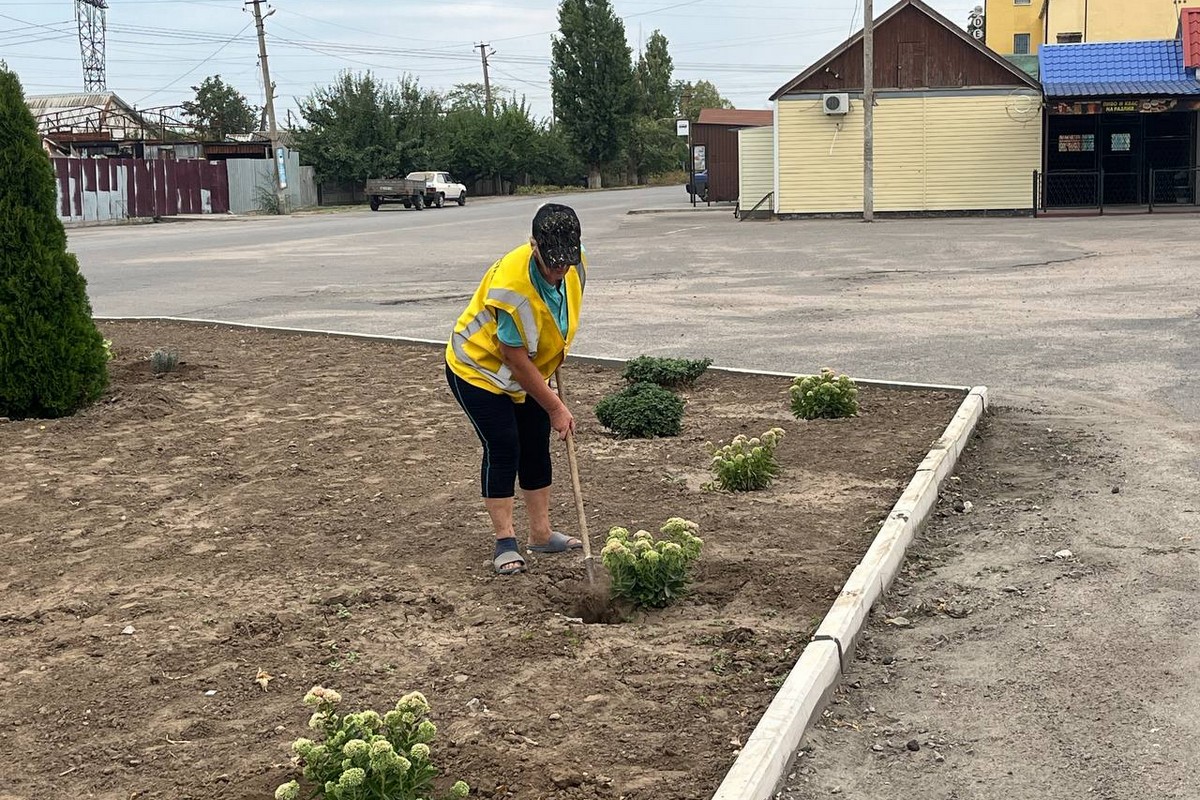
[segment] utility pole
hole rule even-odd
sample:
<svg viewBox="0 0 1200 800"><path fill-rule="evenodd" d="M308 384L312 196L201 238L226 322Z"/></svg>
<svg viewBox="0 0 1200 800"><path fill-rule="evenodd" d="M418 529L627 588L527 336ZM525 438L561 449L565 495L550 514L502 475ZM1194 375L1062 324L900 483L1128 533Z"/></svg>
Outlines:
<svg viewBox="0 0 1200 800"><path fill-rule="evenodd" d="M252 5L255 18L259 45L259 56L263 77L263 83L266 95L265 103L272 160L275 166L276 192L280 214L285 213L286 209L285 189L287 184L283 163L283 154L279 145L278 134L274 104L274 86L270 77L264 25L264 19L275 12L274 8L264 16L260 7L267 0L246 0L245 5Z"/></svg>
<svg viewBox="0 0 1200 800"><path fill-rule="evenodd" d="M483 75L485 94L485 103L486 113L488 117L493 117L493 107L489 71L489 56L495 54L494 51L489 52L489 43L482 43L474 47L480 50L483 71Z"/></svg>
<svg viewBox="0 0 1200 800"><path fill-rule="evenodd" d="M874 186L873 182L874 150L873 128L875 92L874 83L874 33L873 0L864 0L864 62L863 75L864 133L863 218L864 222L874 222Z"/></svg>

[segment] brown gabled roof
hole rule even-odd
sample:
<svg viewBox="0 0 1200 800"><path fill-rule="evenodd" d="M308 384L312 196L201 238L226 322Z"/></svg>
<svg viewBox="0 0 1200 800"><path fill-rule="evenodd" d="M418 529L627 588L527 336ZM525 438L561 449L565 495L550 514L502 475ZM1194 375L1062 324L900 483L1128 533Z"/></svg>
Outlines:
<svg viewBox="0 0 1200 800"><path fill-rule="evenodd" d="M950 20L921 0L901 0L874 21L877 31L899 13L905 9L910 7L922 13L939 25L945 28L976 50L984 57L1001 67L1015 78L1015 82L1039 90L1042 86L1029 75L972 37ZM857 34L844 42L825 56L814 63L803 72L776 91L770 98L773 101L790 92L810 78L826 68L831 62L862 41L864 33L861 29Z"/></svg>
<svg viewBox="0 0 1200 800"><path fill-rule="evenodd" d="M697 124L716 125L735 127L761 127L773 125L773 110L716 109L701 109Z"/></svg>

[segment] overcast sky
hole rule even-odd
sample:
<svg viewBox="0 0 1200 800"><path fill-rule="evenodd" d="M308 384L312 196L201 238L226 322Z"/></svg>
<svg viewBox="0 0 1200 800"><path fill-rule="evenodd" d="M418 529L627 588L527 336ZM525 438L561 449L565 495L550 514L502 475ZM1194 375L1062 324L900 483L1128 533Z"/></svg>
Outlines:
<svg viewBox="0 0 1200 800"><path fill-rule="evenodd" d="M557 28L557 0L273 0L274 13L267 22L270 67L278 89L280 122L314 86L327 83L342 69L370 70L387 79L409 72L429 87L441 89L482 79L477 42L492 43L492 82L527 96L538 116L550 113L548 74L551 33ZM613 0L634 52L655 28L667 35L678 79L713 81L738 107L765 108L773 91L862 26L862 0ZM240 0L109 0L107 43L107 87L138 108L175 105L191 96L190 86L217 72L259 106L264 98L253 19ZM82 75L73 0L0 0L0 57L20 75L28 95L82 90ZM980 0L929 0L933 6L960 25ZM877 17L892 5L886 0L875 0Z"/></svg>

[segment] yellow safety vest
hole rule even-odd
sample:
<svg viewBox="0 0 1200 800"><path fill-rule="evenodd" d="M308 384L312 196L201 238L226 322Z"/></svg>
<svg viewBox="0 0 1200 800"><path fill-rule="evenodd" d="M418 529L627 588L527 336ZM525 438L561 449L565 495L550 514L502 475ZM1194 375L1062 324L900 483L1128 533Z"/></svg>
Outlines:
<svg viewBox="0 0 1200 800"><path fill-rule="evenodd" d="M460 315L446 349L446 360L453 373L472 385L497 394L508 394L517 402L523 402L526 394L508 367L503 363L497 331L496 310L502 310L510 314L516 323L531 359L543 378L548 380L562 362L577 330L587 268L585 254L582 264L568 270L564 278L568 317L567 335L563 336L554 317L530 278L531 245L526 243L507 254L489 269L465 311Z"/></svg>

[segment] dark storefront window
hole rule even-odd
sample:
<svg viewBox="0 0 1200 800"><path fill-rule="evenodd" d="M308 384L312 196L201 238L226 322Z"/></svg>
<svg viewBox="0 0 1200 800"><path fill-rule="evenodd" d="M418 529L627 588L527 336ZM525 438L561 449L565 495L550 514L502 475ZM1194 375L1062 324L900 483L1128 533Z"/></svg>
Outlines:
<svg viewBox="0 0 1200 800"><path fill-rule="evenodd" d="M1143 205L1152 202L1194 202L1194 172L1196 145L1196 114L1192 112L1121 113L1050 115L1043 200L1047 207L1094 207L1100 205Z"/></svg>
<svg viewBox="0 0 1200 800"><path fill-rule="evenodd" d="M1095 148L1095 134L1079 134L1060 134L1058 138L1058 152L1063 153L1094 152Z"/></svg>

